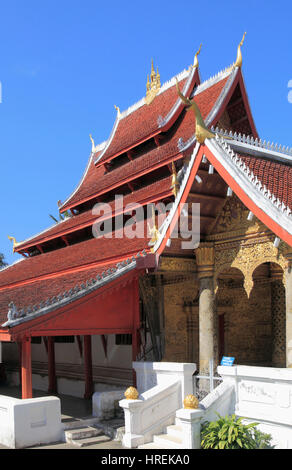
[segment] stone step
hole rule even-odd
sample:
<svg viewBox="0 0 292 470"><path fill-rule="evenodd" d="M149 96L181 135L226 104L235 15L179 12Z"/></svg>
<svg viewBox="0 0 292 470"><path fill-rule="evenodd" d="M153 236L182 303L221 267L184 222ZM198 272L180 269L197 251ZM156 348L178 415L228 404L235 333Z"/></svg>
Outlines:
<svg viewBox="0 0 292 470"><path fill-rule="evenodd" d="M72 439L71 444L75 445L75 446L80 448L94 445L104 443L112 440L111 439L111 438L102 434L102 435L91 437L80 439Z"/></svg>
<svg viewBox="0 0 292 470"><path fill-rule="evenodd" d="M64 427L64 431L68 430L87 426L92 426L98 423L99 419L95 417L91 416L89 417L68 419L68 420L64 419L62 420Z"/></svg>
<svg viewBox="0 0 292 470"><path fill-rule="evenodd" d="M82 426L80 427L65 431L65 437L67 442L72 442L72 440L76 440L85 438L89 438L93 437L102 435L102 431L101 430L94 427L88 426Z"/></svg>
<svg viewBox="0 0 292 470"><path fill-rule="evenodd" d="M166 434L177 437L177 438L182 439L182 437L183 431L181 426L177 424L175 424L173 425L167 426L166 430Z"/></svg>
<svg viewBox="0 0 292 470"><path fill-rule="evenodd" d="M99 422L95 424L95 427L102 430L104 434L110 437L114 440L118 441L122 441L123 436L125 433L124 419L115 418L115 419L99 421Z"/></svg>
<svg viewBox="0 0 292 470"><path fill-rule="evenodd" d="M152 442L138 446L138 449L161 449L161 447L157 445Z"/></svg>
<svg viewBox="0 0 292 470"><path fill-rule="evenodd" d="M153 442L154 444L159 446L161 449L165 449L170 448L170 449L183 448L182 439L175 436L170 435L166 434L161 434L159 435L154 435L153 438Z"/></svg>

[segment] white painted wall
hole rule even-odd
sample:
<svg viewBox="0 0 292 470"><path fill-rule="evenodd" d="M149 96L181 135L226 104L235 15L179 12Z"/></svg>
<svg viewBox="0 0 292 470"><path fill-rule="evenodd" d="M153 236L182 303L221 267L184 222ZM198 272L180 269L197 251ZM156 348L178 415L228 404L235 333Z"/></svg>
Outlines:
<svg viewBox="0 0 292 470"><path fill-rule="evenodd" d="M22 400L0 395L0 443L11 448L23 448L35 445L51 443L64 440L64 431L61 419L61 411L60 400L56 397L45 397L32 399Z"/></svg>
<svg viewBox="0 0 292 470"><path fill-rule="evenodd" d="M273 444L280 449L292 449L292 369L243 366L236 366L230 367L218 366L218 372L222 377L224 382L233 385L235 394L234 407L234 411L237 416L245 417L247 422L259 422L259 429L272 435L273 439Z"/></svg>

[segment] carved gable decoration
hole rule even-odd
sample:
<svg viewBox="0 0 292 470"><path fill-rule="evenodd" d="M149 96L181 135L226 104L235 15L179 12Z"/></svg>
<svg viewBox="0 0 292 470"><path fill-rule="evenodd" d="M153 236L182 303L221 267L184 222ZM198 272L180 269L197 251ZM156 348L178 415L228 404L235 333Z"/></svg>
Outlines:
<svg viewBox="0 0 292 470"><path fill-rule="evenodd" d="M248 220L249 211L235 194L233 196L227 199L225 204L213 228L212 233L213 234L229 232L238 232L238 234L252 233L261 231L266 230L265 226L254 216L252 220Z"/></svg>

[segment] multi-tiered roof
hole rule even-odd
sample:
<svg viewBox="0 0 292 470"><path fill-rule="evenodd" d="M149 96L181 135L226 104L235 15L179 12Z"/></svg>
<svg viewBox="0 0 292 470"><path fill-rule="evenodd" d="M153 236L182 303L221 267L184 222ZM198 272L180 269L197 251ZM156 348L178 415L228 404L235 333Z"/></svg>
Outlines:
<svg viewBox="0 0 292 470"><path fill-rule="evenodd" d="M152 68L147 84L146 96L122 113L117 107L117 116L108 140L97 146L92 142L92 151L84 174L77 188L60 206L60 212L66 218L46 230L14 245L14 250L23 255L23 259L2 270L0 274L0 321L3 335L23 331L39 319L43 322L59 312L66 312L70 324L70 315L83 300L101 294L98 304L102 312L102 299L110 294L109 286L120 285L133 275L138 275L158 265L160 256L166 253L180 255L177 240L169 247L168 239L180 215L181 202L199 202L201 206L201 241L209 233L231 190L239 197L249 210L269 228L276 238L292 246L292 151L286 148L269 144L259 138L252 115L245 87L240 60L208 80L201 82L196 53L195 64L161 86L159 73ZM162 226L157 227L156 238L152 241L147 225L154 223L145 210L145 217L136 223L144 228L145 237L131 239L120 236L114 225L111 238L94 238L91 228L97 217L92 210L96 203L107 203L110 209L101 216L104 221L123 214L126 221L131 215L125 213L125 206L130 203L144 206L157 202L173 203ZM196 103L206 126L213 132L214 136L199 143L196 133L196 118L177 93L176 80L183 97ZM115 194L123 195L124 206L116 209ZM179 185L175 192L172 184L175 171L178 176ZM185 255L194 255L190 249Z"/></svg>

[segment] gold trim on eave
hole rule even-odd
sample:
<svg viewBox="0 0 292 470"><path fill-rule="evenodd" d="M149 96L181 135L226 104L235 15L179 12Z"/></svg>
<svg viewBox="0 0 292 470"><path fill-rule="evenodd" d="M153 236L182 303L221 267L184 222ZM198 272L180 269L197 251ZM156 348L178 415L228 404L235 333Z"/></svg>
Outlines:
<svg viewBox="0 0 292 470"><path fill-rule="evenodd" d="M242 65L242 58L241 47L243 44L245 38L246 32L243 35L242 39L239 45L238 44L237 54L236 63L235 61L234 67L241 67Z"/></svg>
<svg viewBox="0 0 292 470"><path fill-rule="evenodd" d="M21 243L16 242L16 239L14 237L8 236L8 239L13 242L13 253L15 252L15 248Z"/></svg>

